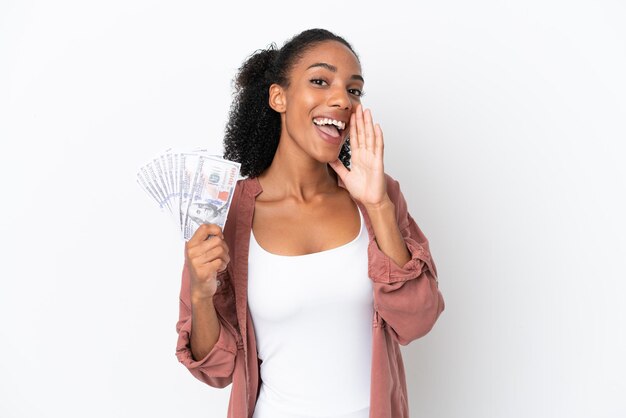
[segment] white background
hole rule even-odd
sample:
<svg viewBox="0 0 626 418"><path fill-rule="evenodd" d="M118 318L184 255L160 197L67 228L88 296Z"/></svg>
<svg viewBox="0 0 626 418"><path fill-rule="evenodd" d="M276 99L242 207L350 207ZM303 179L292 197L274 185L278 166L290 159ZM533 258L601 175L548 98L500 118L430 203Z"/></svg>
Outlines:
<svg viewBox="0 0 626 418"><path fill-rule="evenodd" d="M401 2L180 2L128 0L102 1L0 1L0 175L2 198L0 222L0 417L225 417L230 388L218 390L198 382L174 356L183 245L173 224L135 184L135 169L165 148L205 146L220 152L235 71L248 54L311 27L325 27L349 39L361 57L366 84L365 104L385 131L385 170L399 180L413 216L429 238L447 308L431 333L404 348L412 418L626 417L625 355L626 351L625 260L626 8L623 1L460 1L445 0L413 3L410 10Z"/></svg>

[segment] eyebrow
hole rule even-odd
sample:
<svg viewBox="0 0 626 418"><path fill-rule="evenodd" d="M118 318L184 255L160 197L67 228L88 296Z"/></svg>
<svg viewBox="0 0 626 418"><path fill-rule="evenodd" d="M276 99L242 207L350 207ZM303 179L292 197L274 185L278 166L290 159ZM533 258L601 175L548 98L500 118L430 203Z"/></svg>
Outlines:
<svg viewBox="0 0 626 418"><path fill-rule="evenodd" d="M337 72L337 67L327 63L319 62L321 63L315 63L311 65L307 68L307 70L315 67L320 67L325 68L330 71L333 72ZM359 80L364 83L364 78L360 75L355 75L357 74L350 76L350 79L355 80Z"/></svg>

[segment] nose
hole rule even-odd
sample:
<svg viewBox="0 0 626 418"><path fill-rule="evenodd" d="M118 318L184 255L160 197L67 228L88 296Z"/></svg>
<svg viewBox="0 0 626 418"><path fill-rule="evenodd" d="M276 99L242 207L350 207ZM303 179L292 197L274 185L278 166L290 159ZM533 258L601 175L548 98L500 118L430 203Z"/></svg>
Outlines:
<svg viewBox="0 0 626 418"><path fill-rule="evenodd" d="M348 92L345 87L341 86L337 86L331 89L331 93L329 97L329 105L332 107L338 107L343 109L352 110L352 100Z"/></svg>

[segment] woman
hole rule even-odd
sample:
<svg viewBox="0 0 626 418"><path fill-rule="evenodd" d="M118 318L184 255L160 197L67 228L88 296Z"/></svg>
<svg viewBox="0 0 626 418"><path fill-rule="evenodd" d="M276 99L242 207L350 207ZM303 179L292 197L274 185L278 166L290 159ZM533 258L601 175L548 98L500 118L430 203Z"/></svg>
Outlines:
<svg viewBox="0 0 626 418"><path fill-rule="evenodd" d="M312 29L295 36L282 47L258 51L243 64L236 79L236 93L226 131L224 157L241 163L242 180L238 180L224 232L214 224L203 224L186 244L180 301L177 356L196 378L216 388L232 384L228 418L298 418L303 417L396 418L409 417L404 369L399 347L429 332L444 307L427 241L408 211L398 183L383 171L383 132L360 103L364 82L358 57L346 40L325 30Z"/></svg>

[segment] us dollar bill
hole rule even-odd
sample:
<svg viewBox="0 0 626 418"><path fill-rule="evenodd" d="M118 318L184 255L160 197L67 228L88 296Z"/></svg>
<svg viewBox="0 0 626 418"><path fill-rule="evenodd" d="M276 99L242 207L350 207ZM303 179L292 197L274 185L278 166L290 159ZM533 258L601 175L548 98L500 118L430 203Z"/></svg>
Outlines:
<svg viewBox="0 0 626 418"><path fill-rule="evenodd" d="M195 148L191 150L175 150L170 148L152 158L137 170L136 180L141 189L156 203L162 211L168 212L180 230L182 238L187 242L202 223L214 223L224 229L236 182L239 178L240 163L227 160L218 155L210 154L208 150L203 148Z"/></svg>
<svg viewBox="0 0 626 418"><path fill-rule="evenodd" d="M190 194L186 200L185 215L183 230L183 238L188 241L202 223L212 223L224 228L232 197L239 173L239 164L213 156L199 154L193 182L191 185Z"/></svg>

